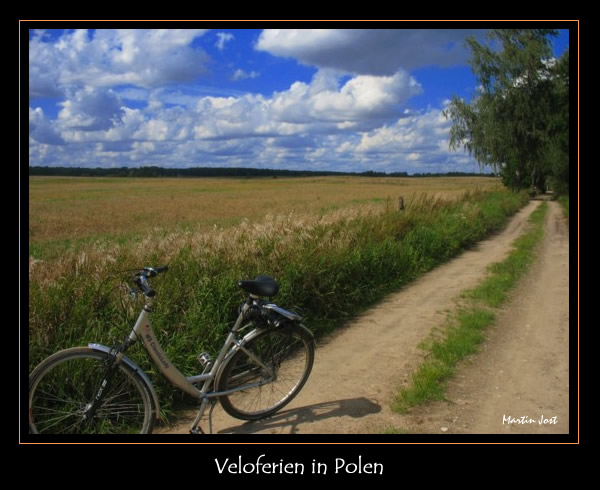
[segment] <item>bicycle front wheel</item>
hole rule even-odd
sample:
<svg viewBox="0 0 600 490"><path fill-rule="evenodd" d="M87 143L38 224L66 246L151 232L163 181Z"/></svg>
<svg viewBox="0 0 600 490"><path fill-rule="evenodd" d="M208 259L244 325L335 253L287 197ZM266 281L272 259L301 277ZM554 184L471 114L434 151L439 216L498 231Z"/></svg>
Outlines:
<svg viewBox="0 0 600 490"><path fill-rule="evenodd" d="M222 408L233 417L244 420L256 420L272 415L290 402L303 387L310 374L314 359L314 339L311 333L304 327L294 325L276 329L269 329L261 332L247 341L225 364L217 383L218 391L240 390L220 397Z"/></svg>
<svg viewBox="0 0 600 490"><path fill-rule="evenodd" d="M57 352L38 365L29 377L29 428L31 433L70 434L101 434L150 433L153 428L156 410L151 392L144 379L122 361L107 386L103 386L110 357L107 353L96 351L88 347L78 347ZM88 417L89 407L102 386L103 392L102 401L95 411L93 417Z"/></svg>

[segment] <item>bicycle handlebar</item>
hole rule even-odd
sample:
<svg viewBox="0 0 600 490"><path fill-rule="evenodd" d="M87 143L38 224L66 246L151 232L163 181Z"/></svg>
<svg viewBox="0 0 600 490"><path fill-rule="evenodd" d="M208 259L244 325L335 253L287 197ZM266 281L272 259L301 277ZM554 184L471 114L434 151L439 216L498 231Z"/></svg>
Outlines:
<svg viewBox="0 0 600 490"><path fill-rule="evenodd" d="M160 267L146 267L141 271L136 274L135 284L139 287L146 297L150 298L154 297L156 293L150 286L147 279L155 277L159 274L167 271L169 266L162 266Z"/></svg>
<svg viewBox="0 0 600 490"><path fill-rule="evenodd" d="M145 272L146 277L154 277L159 274L167 271L168 270L168 266L162 266L160 267L153 267L155 268L149 267L145 267L143 270L144 274Z"/></svg>

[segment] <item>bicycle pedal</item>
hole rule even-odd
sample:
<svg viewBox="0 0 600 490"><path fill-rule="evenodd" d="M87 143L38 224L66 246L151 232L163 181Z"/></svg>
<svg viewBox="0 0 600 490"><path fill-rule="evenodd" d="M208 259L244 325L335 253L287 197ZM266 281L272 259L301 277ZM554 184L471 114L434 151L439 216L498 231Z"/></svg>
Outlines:
<svg viewBox="0 0 600 490"><path fill-rule="evenodd" d="M194 429L190 429L190 434L197 434L195 435L201 434L205 434L201 427L197 427Z"/></svg>

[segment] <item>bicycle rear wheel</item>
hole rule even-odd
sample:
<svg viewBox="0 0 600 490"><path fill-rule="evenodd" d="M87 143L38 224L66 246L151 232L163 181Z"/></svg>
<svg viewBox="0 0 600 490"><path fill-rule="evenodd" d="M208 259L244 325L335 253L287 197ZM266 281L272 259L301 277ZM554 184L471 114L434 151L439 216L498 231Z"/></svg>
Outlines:
<svg viewBox="0 0 600 490"><path fill-rule="evenodd" d="M134 370L124 363L120 363L109 383L103 387L103 400L91 418L86 415L105 378L110 357L107 353L96 351L87 347L78 347L61 351L51 356L38 365L29 377L29 428L31 433L70 434L95 434L150 433L153 428L156 410L151 392L143 378Z"/></svg>
<svg viewBox="0 0 600 490"><path fill-rule="evenodd" d="M244 420L257 420L272 415L290 402L303 387L310 374L314 359L314 338L306 328L294 324L281 328L264 330L250 339L227 361L222 370L217 385L218 391L228 391L249 384L248 388L220 397L222 408L233 417ZM258 365L243 349L248 351L262 362L263 366Z"/></svg>

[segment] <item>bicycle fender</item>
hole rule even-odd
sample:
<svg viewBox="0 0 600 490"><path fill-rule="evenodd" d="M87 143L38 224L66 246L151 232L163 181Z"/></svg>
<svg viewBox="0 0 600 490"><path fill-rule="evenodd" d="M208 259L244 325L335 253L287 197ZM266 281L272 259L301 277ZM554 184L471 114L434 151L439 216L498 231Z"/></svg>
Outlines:
<svg viewBox="0 0 600 490"><path fill-rule="evenodd" d="M313 342L315 341L313 332L304 325L305 324L299 323L298 326L299 327L311 338L312 338Z"/></svg>
<svg viewBox="0 0 600 490"><path fill-rule="evenodd" d="M226 355L217 372L215 378L215 386L218 386L223 369L227 363L230 358L240 349L240 346L244 345L255 337L267 330L271 330L272 328L267 328L259 327L254 329L248 333L244 336L239 344L233 346ZM299 323L295 326L303 330L306 335L310 338L313 343L315 342L314 335L304 324Z"/></svg>
<svg viewBox="0 0 600 490"><path fill-rule="evenodd" d="M157 420L159 418L160 410L159 400L151 382L144 371L132 360L128 356L123 355L120 361L124 363L138 375L142 378L150 392L153 399L156 410L155 416ZM89 342L88 347L95 351L102 352L108 354L113 350L111 348L100 344L90 343Z"/></svg>

